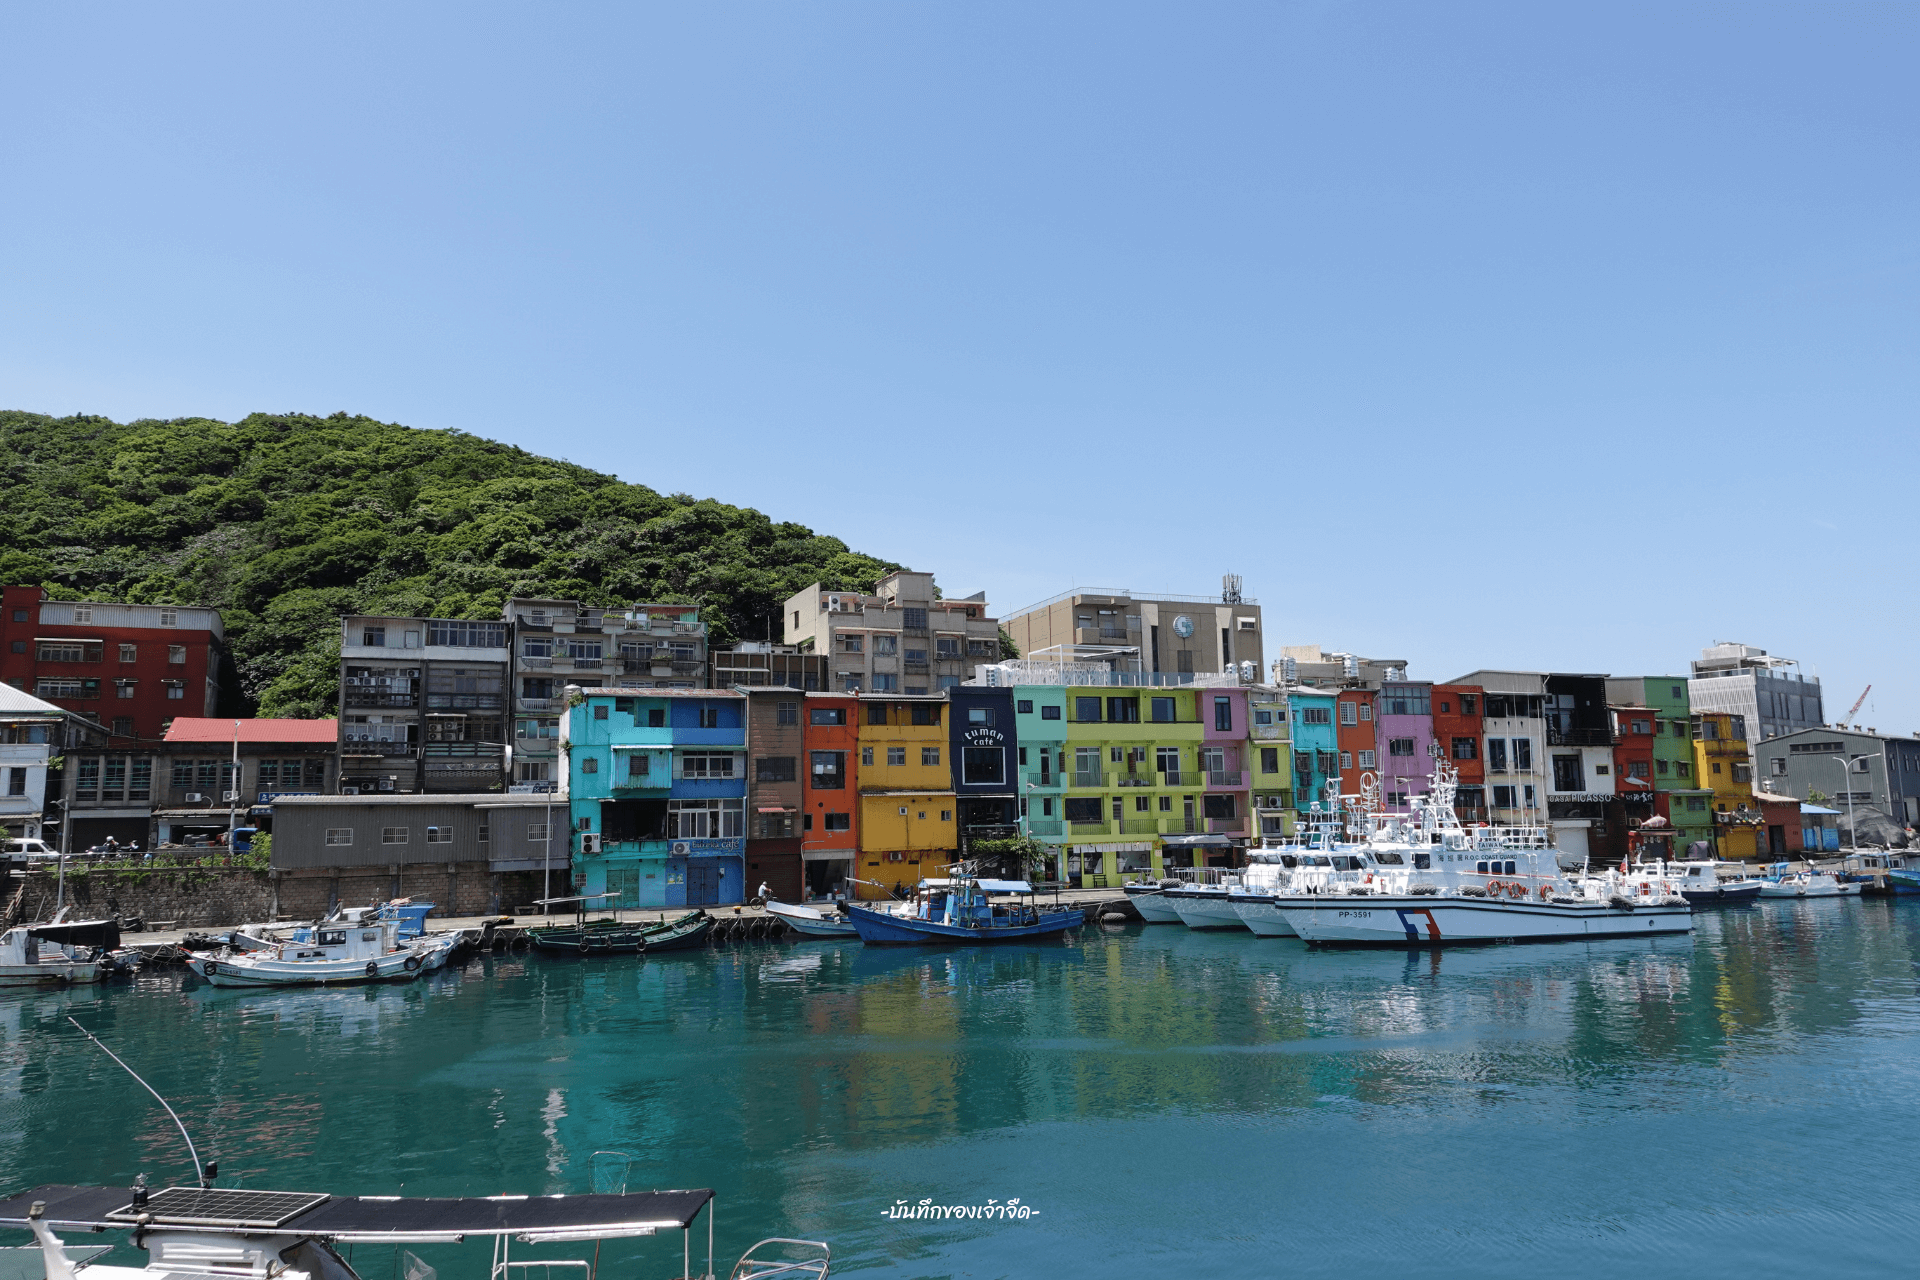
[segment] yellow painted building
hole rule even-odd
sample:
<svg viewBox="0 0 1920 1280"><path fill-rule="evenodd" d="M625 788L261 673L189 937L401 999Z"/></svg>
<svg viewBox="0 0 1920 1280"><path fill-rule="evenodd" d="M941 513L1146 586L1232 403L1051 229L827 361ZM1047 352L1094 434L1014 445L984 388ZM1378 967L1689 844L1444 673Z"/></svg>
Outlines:
<svg viewBox="0 0 1920 1280"><path fill-rule="evenodd" d="M946 875L958 847L957 809L946 719L949 709L944 696L911 698L865 695L860 700L858 735L860 806L855 890L861 899L886 898L890 889L909 889L921 879Z"/></svg>
<svg viewBox="0 0 1920 1280"><path fill-rule="evenodd" d="M1750 859L1757 857L1765 821L1753 793L1751 760L1744 717L1728 713L1701 712L1691 715L1695 780L1700 787L1711 789L1719 858Z"/></svg>

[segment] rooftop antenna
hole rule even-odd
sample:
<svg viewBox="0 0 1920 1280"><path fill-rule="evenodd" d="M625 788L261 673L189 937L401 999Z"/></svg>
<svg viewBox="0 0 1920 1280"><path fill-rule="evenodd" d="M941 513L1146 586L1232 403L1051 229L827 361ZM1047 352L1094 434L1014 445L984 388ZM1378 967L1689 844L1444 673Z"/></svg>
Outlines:
<svg viewBox="0 0 1920 1280"><path fill-rule="evenodd" d="M202 1166L191 1138L177 1114L162 1096L136 1072L72 1017L68 1015L67 1020L83 1035L131 1076L157 1100L174 1122L187 1146L202 1188L209 1188L218 1165Z"/></svg>

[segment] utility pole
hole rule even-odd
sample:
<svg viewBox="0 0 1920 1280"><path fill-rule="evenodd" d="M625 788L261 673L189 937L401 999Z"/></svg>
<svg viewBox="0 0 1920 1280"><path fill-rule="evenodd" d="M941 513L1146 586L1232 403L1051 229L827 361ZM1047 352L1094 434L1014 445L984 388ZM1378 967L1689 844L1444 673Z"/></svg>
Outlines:
<svg viewBox="0 0 1920 1280"><path fill-rule="evenodd" d="M237 824L236 815L240 778L240 770L238 756L240 722L237 718L234 722L231 762L228 780L229 785L226 789L229 806L229 820L227 846L229 862L234 851L234 834Z"/></svg>

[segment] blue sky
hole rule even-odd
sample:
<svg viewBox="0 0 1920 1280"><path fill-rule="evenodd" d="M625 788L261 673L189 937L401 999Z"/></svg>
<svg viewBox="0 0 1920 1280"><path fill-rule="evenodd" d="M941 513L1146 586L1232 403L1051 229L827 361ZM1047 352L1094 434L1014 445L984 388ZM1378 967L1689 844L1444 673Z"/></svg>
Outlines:
<svg viewBox="0 0 1920 1280"><path fill-rule="evenodd" d="M1202 593L1236 570L1265 605L1272 639L1410 657L1415 675L1444 679L1481 664L1631 673L1679 671L1704 643L1738 638L1819 668L1834 716L1871 680L1863 724L1917 731L1915 519L1917 9L1903 4L1126 4L14 5L0 13L9 84L0 106L0 404L127 417L340 409L508 440L656 486L761 507L1014 606L1078 583Z"/></svg>

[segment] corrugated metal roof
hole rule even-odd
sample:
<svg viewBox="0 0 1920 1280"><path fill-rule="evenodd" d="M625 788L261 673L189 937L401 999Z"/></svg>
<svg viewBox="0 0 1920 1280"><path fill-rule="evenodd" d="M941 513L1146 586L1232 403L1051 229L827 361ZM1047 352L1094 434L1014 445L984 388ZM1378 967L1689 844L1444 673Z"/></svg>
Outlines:
<svg viewBox="0 0 1920 1280"><path fill-rule="evenodd" d="M0 713L29 713L53 716L66 715L64 709L8 684L0 684Z"/></svg>
<svg viewBox="0 0 1920 1280"><path fill-rule="evenodd" d="M236 734L242 743L285 743L300 742L332 745L337 739L337 721L283 718L228 719L223 718L181 717L173 720L165 735L165 742L234 742Z"/></svg>

